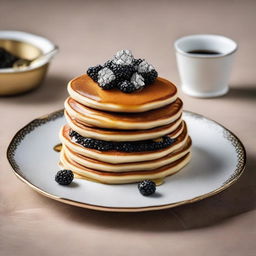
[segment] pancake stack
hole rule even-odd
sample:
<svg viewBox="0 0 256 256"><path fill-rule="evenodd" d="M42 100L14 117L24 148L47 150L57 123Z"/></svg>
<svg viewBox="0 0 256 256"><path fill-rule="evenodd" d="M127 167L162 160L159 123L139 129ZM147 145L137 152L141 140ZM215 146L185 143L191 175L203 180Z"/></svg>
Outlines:
<svg viewBox="0 0 256 256"><path fill-rule="evenodd" d="M135 59L130 50L121 50L111 59L102 66L98 65L87 70L87 74L74 79L68 84L68 91L70 96L65 103L65 116L68 123L60 130L60 138L63 146L61 153L61 165L65 168L71 170L79 177L103 183L112 184L132 183L147 180L162 181L165 177L177 172L189 162L190 156L191 139L188 135L186 124L182 119L182 102L177 96L177 89L172 83L165 79L159 77L157 72L152 65L141 59Z"/></svg>
<svg viewBox="0 0 256 256"><path fill-rule="evenodd" d="M182 101L178 98L176 87L169 81L159 77L151 84L142 90L131 93L124 93L118 89L104 90L88 75L83 75L72 80L68 85L69 98L65 101L65 116L68 123L60 130L60 138L63 146L61 153L61 165L67 169L72 170L77 176L99 182L110 184L117 184L138 182L146 179L155 180L162 179L179 171L188 163L191 157L190 152L191 140L188 134L186 124L182 118Z"/></svg>

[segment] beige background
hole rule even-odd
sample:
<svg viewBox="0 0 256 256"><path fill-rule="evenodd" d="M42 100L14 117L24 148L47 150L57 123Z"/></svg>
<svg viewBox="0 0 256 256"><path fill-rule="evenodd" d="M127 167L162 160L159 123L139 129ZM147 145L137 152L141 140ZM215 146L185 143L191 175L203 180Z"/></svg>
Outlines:
<svg viewBox="0 0 256 256"><path fill-rule="evenodd" d="M161 1L46 1L0 0L0 29L14 29L37 33L48 37L60 46L61 51L53 62L46 80L41 88L28 94L16 97L0 98L0 178L0 256L27 255L206 255L255 255L256 216L255 205L256 190L255 186L256 150L255 127L256 93L255 56L256 50L255 19L256 1L202 1ZM213 99L196 99L181 94L187 109L207 116L221 123L238 135L244 143L248 153L248 163L245 173L237 183L221 194L194 204L163 211L131 214L98 212L69 206L43 197L33 191L14 176L6 159L5 152L9 142L16 131L34 118L61 108L66 95L66 82L73 77L82 74L88 66L103 62L119 49L131 48L136 56L144 57L156 66L161 76L166 77L179 85L179 81L172 44L177 37L195 33L218 33L232 38L240 44L231 80L231 92L224 97Z"/></svg>

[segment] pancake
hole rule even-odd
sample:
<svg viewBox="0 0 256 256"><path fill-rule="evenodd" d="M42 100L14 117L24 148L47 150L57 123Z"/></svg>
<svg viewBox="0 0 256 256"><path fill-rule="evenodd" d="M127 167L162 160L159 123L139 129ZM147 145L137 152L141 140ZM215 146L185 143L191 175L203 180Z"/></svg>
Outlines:
<svg viewBox="0 0 256 256"><path fill-rule="evenodd" d="M60 159L62 164L67 168L71 169L74 173L99 182L109 184L121 184L137 182L143 180L148 179L152 180L157 179L162 179L177 172L183 168L190 161L191 157L190 152L181 158L169 164L162 167L147 171L122 172L114 173L108 172L104 172L88 168L78 163L71 159L62 151Z"/></svg>
<svg viewBox="0 0 256 256"><path fill-rule="evenodd" d="M157 159L165 156L183 147L188 143L189 137L188 137L186 125L184 125L184 128L179 136L176 137L176 141L168 147L163 149L154 151L138 152L128 152L130 153L115 151L99 151L94 149L86 148L77 143L73 141L69 135L70 128L66 125L61 129L59 137L63 145L69 148L76 153L80 154L87 157L105 162L112 163L126 163L146 161Z"/></svg>
<svg viewBox="0 0 256 256"><path fill-rule="evenodd" d="M186 144L178 150L159 159L140 162L128 163L115 164L107 163L97 160L86 157L76 153L69 148L65 146L64 145L62 149L67 156L72 160L73 160L79 164L80 164L89 168L102 171L113 172L119 172L136 171L151 170L162 167L163 166L171 163L186 155L189 151L191 146L191 139L189 138Z"/></svg>
<svg viewBox="0 0 256 256"><path fill-rule="evenodd" d="M97 83L92 80L88 75L83 75L70 81L68 85L68 91L71 97L76 101L84 105L92 108L106 111L123 112L143 112L163 107L174 102L177 98L177 87L167 80L163 78L158 77L154 83L146 87L140 91L132 92L134 93L128 94L124 93L117 89L107 90L103 90L99 87Z"/></svg>
<svg viewBox="0 0 256 256"><path fill-rule="evenodd" d="M141 113L118 113L102 111L90 108L86 106L81 104L73 99L69 97L65 102L65 109L72 118L79 120L79 122L85 125L103 128L116 129L132 130L137 129L150 129L172 123L180 117L182 112L182 107L183 103L179 98L174 102L164 107L149 111Z"/></svg>
<svg viewBox="0 0 256 256"><path fill-rule="evenodd" d="M139 141L144 140L155 139L171 133L178 129L182 125L182 121L181 116L179 119L168 125L163 126L146 130L112 130L92 127L86 126L75 119L72 119L65 110L65 116L68 123L72 130L76 131L78 133L82 136L106 141Z"/></svg>

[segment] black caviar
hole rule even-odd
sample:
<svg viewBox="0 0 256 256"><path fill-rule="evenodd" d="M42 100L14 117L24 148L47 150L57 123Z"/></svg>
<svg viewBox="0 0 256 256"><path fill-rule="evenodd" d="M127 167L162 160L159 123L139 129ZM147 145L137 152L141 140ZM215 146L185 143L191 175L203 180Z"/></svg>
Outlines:
<svg viewBox="0 0 256 256"><path fill-rule="evenodd" d="M122 152L136 152L153 151L158 150L169 147L169 146L173 144L176 140L171 138L168 136L164 136L157 140L132 141L130 142L116 142L99 140L91 138L84 137L72 130L71 130L69 134L72 139L77 143L81 145L86 148L89 148L101 151L109 151L114 150Z"/></svg>

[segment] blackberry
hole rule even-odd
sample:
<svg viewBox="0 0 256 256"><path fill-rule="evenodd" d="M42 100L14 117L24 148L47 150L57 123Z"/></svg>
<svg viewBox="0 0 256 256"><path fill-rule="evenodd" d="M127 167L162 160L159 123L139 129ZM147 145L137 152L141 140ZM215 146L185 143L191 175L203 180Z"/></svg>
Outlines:
<svg viewBox="0 0 256 256"><path fill-rule="evenodd" d="M69 185L73 180L74 176L72 171L70 170L60 170L60 172L59 170L55 176L55 180L58 184L63 185Z"/></svg>
<svg viewBox="0 0 256 256"><path fill-rule="evenodd" d="M118 83L124 80L130 80L131 77L135 70L134 66L132 65L122 65L116 64L112 61L109 61L105 63L104 66L107 67L112 70L116 77L116 83Z"/></svg>
<svg viewBox="0 0 256 256"><path fill-rule="evenodd" d="M144 61L143 59L134 59L133 61L133 65L136 71L138 70L138 67L140 63Z"/></svg>
<svg viewBox="0 0 256 256"><path fill-rule="evenodd" d="M119 83L118 87L122 92L127 93L131 93L137 90L134 84L126 80L123 82Z"/></svg>
<svg viewBox="0 0 256 256"><path fill-rule="evenodd" d="M103 67L100 65L99 65L92 67L88 68L87 73L96 83L98 80L98 73Z"/></svg>
<svg viewBox="0 0 256 256"><path fill-rule="evenodd" d="M152 65L147 62L148 61L143 60L139 65L138 68L138 72L141 73L146 73L151 71L155 69Z"/></svg>
<svg viewBox="0 0 256 256"><path fill-rule="evenodd" d="M112 59L107 61L103 66L99 65L88 69L86 73L104 89L108 90L117 87L122 91L128 93L144 88L147 85L154 83L155 79L157 78L158 74L153 66L143 59L135 59L131 51L129 50L122 50L117 52ZM133 85L132 87L131 82Z"/></svg>
<svg viewBox="0 0 256 256"><path fill-rule="evenodd" d="M12 68L13 65L19 58L15 56L8 51L1 47L0 48L0 68Z"/></svg>
<svg viewBox="0 0 256 256"><path fill-rule="evenodd" d="M138 185L138 188L141 194L145 196L148 196L154 194L156 190L156 186L155 182L154 182L150 180L143 180L145 181L141 181Z"/></svg>
<svg viewBox="0 0 256 256"><path fill-rule="evenodd" d="M113 63L121 65L131 65L133 61L134 58L131 51L129 50L120 50L122 51L118 51L114 57L112 61Z"/></svg>
<svg viewBox="0 0 256 256"><path fill-rule="evenodd" d="M127 65L123 66L114 64L112 65L113 67L113 72L120 76L123 80L130 80L131 77L135 70L133 66L131 65Z"/></svg>
<svg viewBox="0 0 256 256"><path fill-rule="evenodd" d="M111 89L115 87L115 83L116 77L112 70L110 68L106 67L103 67L98 73L98 82L101 88L106 90Z"/></svg>
<svg viewBox="0 0 256 256"><path fill-rule="evenodd" d="M138 73L136 72L132 75L131 80L131 84L132 82L137 90L143 88L145 86L144 77Z"/></svg>
<svg viewBox="0 0 256 256"><path fill-rule="evenodd" d="M156 79L158 75L157 71L155 70L150 70L152 71L141 73L141 75L142 75L144 79L145 85L149 85L153 83L154 83L154 82Z"/></svg>
<svg viewBox="0 0 256 256"><path fill-rule="evenodd" d="M112 66L112 62L113 61L109 60L103 64L103 67L107 67L111 69Z"/></svg>
<svg viewBox="0 0 256 256"><path fill-rule="evenodd" d="M101 85L100 86L101 88L105 90L109 90L115 88L115 82L112 82L107 84Z"/></svg>

